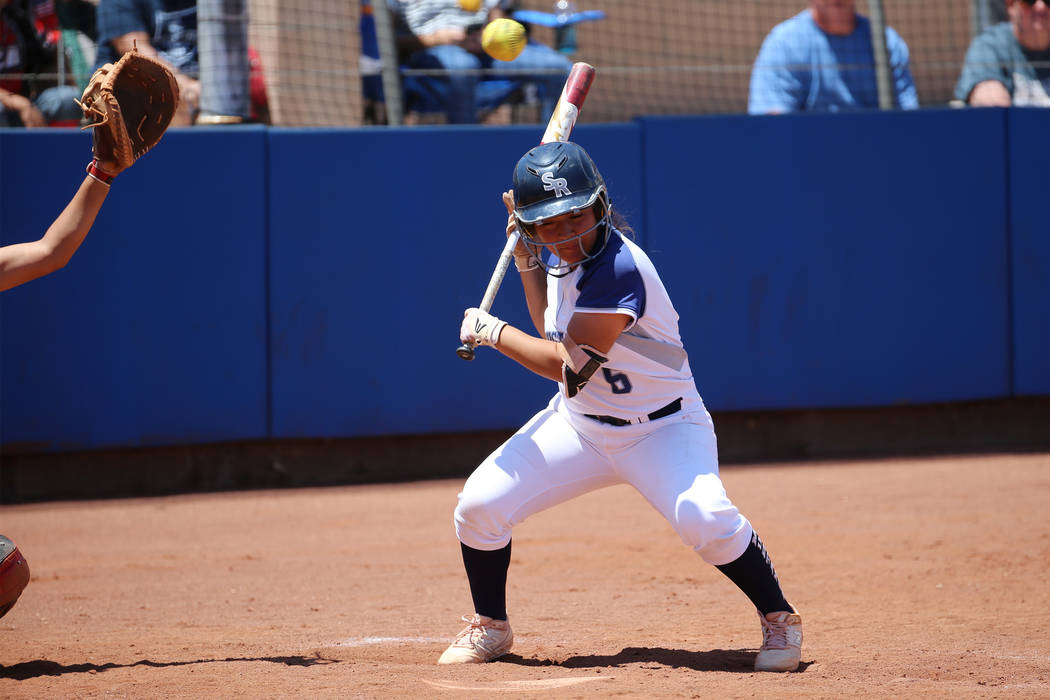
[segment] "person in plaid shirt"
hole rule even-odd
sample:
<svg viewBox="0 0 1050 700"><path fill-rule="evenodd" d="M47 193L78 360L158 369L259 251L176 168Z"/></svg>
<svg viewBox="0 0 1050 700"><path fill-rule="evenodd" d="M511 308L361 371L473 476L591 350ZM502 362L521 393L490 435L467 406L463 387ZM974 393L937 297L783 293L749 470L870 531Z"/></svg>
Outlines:
<svg viewBox="0 0 1050 700"><path fill-rule="evenodd" d="M199 108L200 92L197 34L197 9L195 0L100 0L97 12L99 41L96 68L105 63L114 63L135 45L142 54L160 59L172 70L180 89L180 106L170 126L184 126L192 124Z"/></svg>

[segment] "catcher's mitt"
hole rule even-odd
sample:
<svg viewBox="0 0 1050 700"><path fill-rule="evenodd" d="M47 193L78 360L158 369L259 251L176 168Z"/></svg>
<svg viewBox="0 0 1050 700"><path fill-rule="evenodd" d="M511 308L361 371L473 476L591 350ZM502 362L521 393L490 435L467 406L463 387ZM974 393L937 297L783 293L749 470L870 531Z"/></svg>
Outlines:
<svg viewBox="0 0 1050 700"><path fill-rule="evenodd" d="M78 103L89 123L84 128L93 128L93 152L98 160L116 163L121 169L129 167L141 156L158 143L171 121L179 102L179 88L170 70L161 62L131 49L116 64L106 63L95 72Z"/></svg>

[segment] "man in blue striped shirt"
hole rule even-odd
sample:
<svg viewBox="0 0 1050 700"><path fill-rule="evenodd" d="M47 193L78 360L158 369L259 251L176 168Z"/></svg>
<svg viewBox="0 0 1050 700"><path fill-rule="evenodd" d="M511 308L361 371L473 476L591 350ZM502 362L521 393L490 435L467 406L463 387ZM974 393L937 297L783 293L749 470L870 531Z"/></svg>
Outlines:
<svg viewBox="0 0 1050 700"><path fill-rule="evenodd" d="M811 0L810 7L776 26L765 39L754 64L750 84L748 111L752 114L762 114L807 111L830 112L861 109L879 108L874 56L869 19L855 12L855 0ZM913 109L919 106L915 85L910 71L908 46L896 31L887 26L886 41L896 105L900 108Z"/></svg>

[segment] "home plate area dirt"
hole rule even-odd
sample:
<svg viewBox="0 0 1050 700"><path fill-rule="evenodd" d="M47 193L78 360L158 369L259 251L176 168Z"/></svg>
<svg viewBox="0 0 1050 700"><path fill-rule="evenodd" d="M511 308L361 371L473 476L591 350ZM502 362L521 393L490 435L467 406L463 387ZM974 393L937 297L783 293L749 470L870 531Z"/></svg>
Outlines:
<svg viewBox="0 0 1050 700"><path fill-rule="evenodd" d="M0 530L18 544L33 574L20 600L0 623L0 698L262 698L453 698L486 694L542 698L633 698L1050 697L1050 651L1044 620L1050 589L1044 570L1050 555L1050 454L1023 454L729 466L722 470L727 491L763 537L788 597L804 617L803 665L797 673L753 673L752 662L761 638L756 612L728 580L689 551L661 518L628 486L605 489L539 514L516 528L507 600L516 643L508 655L490 665L438 666L434 662L472 610L451 518L461 480L4 506Z"/></svg>

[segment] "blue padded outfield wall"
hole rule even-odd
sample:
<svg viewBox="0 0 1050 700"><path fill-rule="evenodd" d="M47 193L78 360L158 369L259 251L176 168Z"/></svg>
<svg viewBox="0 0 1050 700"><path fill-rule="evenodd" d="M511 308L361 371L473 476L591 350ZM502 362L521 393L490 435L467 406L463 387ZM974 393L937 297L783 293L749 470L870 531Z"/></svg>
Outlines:
<svg viewBox="0 0 1050 700"><path fill-rule="evenodd" d="M1047 138L1047 116L1042 110L1011 110L1009 136L1010 169L1008 175L1010 206L1010 230L1012 234L1012 284L1015 393L1019 395L1050 395L1050 205L1050 183L1039 181L1039 173L1050 161L1050 142Z"/></svg>
<svg viewBox="0 0 1050 700"><path fill-rule="evenodd" d="M682 330L701 392L713 408L748 409L885 405L1007 396L1010 392L1004 127L1004 113L973 110L954 113L865 113L842 119L830 114L730 119L651 119L645 121L647 206L650 247L683 317Z"/></svg>
<svg viewBox="0 0 1050 700"><path fill-rule="evenodd" d="M500 199L517 158L538 139L537 126L305 130L229 127L176 129L116 183L91 233L66 269L0 295L0 446L20 452L201 443L249 439L401 435L515 428L546 402L555 387L486 348L469 364L454 355L462 309L478 303L502 246L506 215ZM1050 316L1050 237L1045 215L1048 111L987 109L829 115L640 118L632 123L578 126L576 134L606 176L614 200L654 259L675 301L700 391L713 411L878 406L1050 394ZM78 187L90 150L90 135L65 129L44 131L0 130L0 243L38 239ZM512 271L496 299L494 313L528 328L520 284Z"/></svg>
<svg viewBox="0 0 1050 700"><path fill-rule="evenodd" d="M4 445L54 449L198 442L260 437L267 429L266 200L266 131L260 128L231 135L215 131L172 130L158 147L116 183L87 239L64 270L0 294L0 332L2 336L2 425ZM15 132L7 129L0 134L4 158L0 210L0 242L39 239L79 186L90 151L91 137L76 130Z"/></svg>

